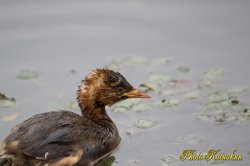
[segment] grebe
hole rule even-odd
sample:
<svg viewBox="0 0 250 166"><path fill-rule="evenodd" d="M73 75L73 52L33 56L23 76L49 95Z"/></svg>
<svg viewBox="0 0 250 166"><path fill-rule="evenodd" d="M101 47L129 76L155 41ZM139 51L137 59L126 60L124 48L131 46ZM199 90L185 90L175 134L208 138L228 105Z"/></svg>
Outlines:
<svg viewBox="0 0 250 166"><path fill-rule="evenodd" d="M14 127L2 143L0 166L87 166L94 165L97 160L108 154L117 147L121 140L117 128L111 119L106 113L105 106L110 106L115 103L130 98L150 98L147 94L133 88L120 73L105 68L103 69L97 69L93 71L82 81L77 94L77 99L82 115L67 111L54 111L37 114Z"/></svg>

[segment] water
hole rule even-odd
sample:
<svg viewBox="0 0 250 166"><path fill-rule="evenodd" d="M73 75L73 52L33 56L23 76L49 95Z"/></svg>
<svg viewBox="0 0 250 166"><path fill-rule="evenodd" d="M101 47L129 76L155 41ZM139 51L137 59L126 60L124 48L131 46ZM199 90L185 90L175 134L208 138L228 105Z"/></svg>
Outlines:
<svg viewBox="0 0 250 166"><path fill-rule="evenodd" d="M231 1L227 0L217 1L144 1L140 0L134 1L60 1L0 0L0 69L1 82L0 90L8 96L17 98L17 104L13 107L6 109L0 108L0 117L17 113L19 118L12 122L6 122L0 121L0 141L4 138L12 126L37 113L57 109L66 109L68 103L75 100L75 92L81 80L90 70L109 64L113 58L128 56L141 56L150 61L162 57L169 57L173 63L167 72L171 74L175 74L171 69L178 65L190 65L193 72L189 75L196 80L206 68L220 67L226 71L226 77L221 84L226 87L249 84L249 66L250 36L249 1ZM205 152L210 148L219 148L226 153L230 153L235 149L244 155L244 160L240 162L224 162L223 165L249 165L249 158L246 154L250 149L249 122L231 123L224 125L216 125L195 120L194 114L200 111L196 103L190 103L174 109L168 108L163 111L153 109L142 113L132 112L128 114L119 114L108 111L118 127L122 138L122 143L114 155L119 162L115 164L120 166L135 165L160 165L165 154L178 158L182 150L189 148L195 148L199 151ZM135 86L146 80L146 73L151 71L146 67L136 70L124 70L123 74ZM147 118L157 120L159 124L156 128L145 130L134 129L132 123L139 118ZM26 68L39 72L39 79L26 81L17 79L16 76L19 71ZM193 145L178 142L178 138L184 138L194 134L202 138L202 143ZM186 162L177 161L175 165L202 165L206 162ZM131 128L137 131L132 136L125 133ZM69 74L72 69L76 70L77 74Z"/></svg>

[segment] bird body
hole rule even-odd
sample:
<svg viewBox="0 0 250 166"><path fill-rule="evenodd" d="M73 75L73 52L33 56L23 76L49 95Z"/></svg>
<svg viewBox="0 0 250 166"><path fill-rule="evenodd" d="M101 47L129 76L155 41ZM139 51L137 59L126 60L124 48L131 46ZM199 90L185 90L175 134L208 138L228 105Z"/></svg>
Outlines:
<svg viewBox="0 0 250 166"><path fill-rule="evenodd" d="M37 114L19 124L13 128L3 142L0 155L1 155L0 166L84 166L91 166L102 157L108 154L117 147L121 140L117 128L111 119L107 114L105 108L106 105L111 105L116 102L132 97L145 98L150 97L133 88L120 73L107 69L97 69L89 74L81 84L79 87L77 98L82 115L67 111L54 111Z"/></svg>

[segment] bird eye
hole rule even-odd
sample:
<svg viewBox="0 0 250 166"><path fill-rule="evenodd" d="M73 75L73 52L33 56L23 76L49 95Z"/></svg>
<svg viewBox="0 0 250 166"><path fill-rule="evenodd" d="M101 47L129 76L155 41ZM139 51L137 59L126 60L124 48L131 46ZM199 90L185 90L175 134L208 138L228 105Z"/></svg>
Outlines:
<svg viewBox="0 0 250 166"><path fill-rule="evenodd" d="M119 87L117 88L116 89L119 94L121 94L125 92L125 89L122 87Z"/></svg>

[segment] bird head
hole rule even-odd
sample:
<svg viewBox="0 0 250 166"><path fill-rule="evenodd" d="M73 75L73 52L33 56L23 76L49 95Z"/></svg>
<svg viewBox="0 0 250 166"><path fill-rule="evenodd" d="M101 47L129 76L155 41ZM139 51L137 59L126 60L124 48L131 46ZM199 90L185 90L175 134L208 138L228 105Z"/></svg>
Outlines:
<svg viewBox="0 0 250 166"><path fill-rule="evenodd" d="M94 109L95 107L104 106L110 106L120 101L130 98L150 98L150 96L134 88L133 87L120 73L106 68L102 69L97 69L88 74L79 87L77 99L81 110L87 109L88 110Z"/></svg>

